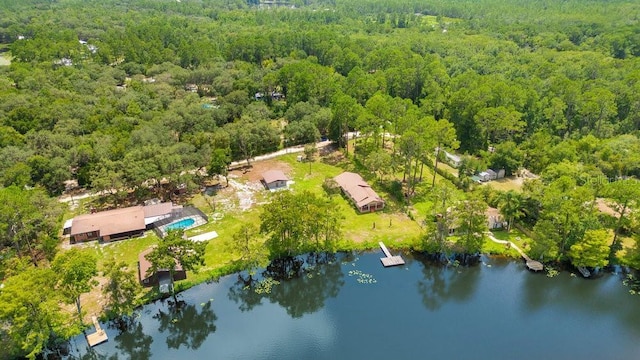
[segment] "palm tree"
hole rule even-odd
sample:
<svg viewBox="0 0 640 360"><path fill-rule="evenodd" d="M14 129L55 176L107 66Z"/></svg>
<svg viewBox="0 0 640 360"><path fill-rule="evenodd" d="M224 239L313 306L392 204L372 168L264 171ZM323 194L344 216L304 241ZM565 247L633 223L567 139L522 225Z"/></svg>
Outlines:
<svg viewBox="0 0 640 360"><path fill-rule="evenodd" d="M498 196L498 205L500 213L507 219L507 232L509 232L511 228L513 221L518 219L524 215L522 208L523 199L521 194L513 190L508 190L510 191L500 193Z"/></svg>

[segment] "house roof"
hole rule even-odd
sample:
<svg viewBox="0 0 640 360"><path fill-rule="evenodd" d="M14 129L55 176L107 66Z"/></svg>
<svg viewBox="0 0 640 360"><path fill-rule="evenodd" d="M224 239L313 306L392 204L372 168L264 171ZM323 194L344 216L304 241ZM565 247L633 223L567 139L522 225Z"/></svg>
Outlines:
<svg viewBox="0 0 640 360"><path fill-rule="evenodd" d="M139 253L138 259L139 265L139 270L140 280L146 279L152 275L147 275L147 273L152 266L145 256L153 251L155 247L151 247ZM181 271L183 270L181 265L176 259L176 271Z"/></svg>
<svg viewBox="0 0 640 360"><path fill-rule="evenodd" d="M160 216L170 214L173 208L173 203L169 202L147 205L143 207L144 215L145 218Z"/></svg>
<svg viewBox="0 0 640 360"><path fill-rule="evenodd" d="M280 170L269 170L265 172L262 175L264 182L268 184L277 181L287 181L289 180L287 176Z"/></svg>
<svg viewBox="0 0 640 360"><path fill-rule="evenodd" d="M75 217L72 223L70 235L75 235L99 230L100 236L108 236L110 235L145 229L144 211L142 206L135 206L126 208L104 211L91 214L86 214Z"/></svg>
<svg viewBox="0 0 640 360"><path fill-rule="evenodd" d="M374 201L381 202L385 201L370 187L368 183L364 181L362 177L358 174L350 172L345 172L333 178L336 182L355 202L358 207L360 207Z"/></svg>
<svg viewBox="0 0 640 360"><path fill-rule="evenodd" d="M72 219L70 223L71 230L70 235L75 235L95 231L99 231L101 236L105 236L139 230L144 230L148 222L144 219L156 220L170 214L173 208L173 204L169 202L144 206L136 206L99 212L91 214L80 215Z"/></svg>

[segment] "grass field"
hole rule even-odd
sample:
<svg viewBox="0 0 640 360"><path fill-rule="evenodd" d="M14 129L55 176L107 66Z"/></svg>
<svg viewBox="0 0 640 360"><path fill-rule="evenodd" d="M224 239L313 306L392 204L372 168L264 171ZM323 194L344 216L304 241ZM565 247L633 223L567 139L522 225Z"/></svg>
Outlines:
<svg viewBox="0 0 640 360"><path fill-rule="evenodd" d="M0 44L0 66L9 66L11 63L11 54L7 51L5 51L9 45L5 44Z"/></svg>
<svg viewBox="0 0 640 360"><path fill-rule="evenodd" d="M513 177L508 177L506 178L500 179L487 182L482 184L482 186L488 186L495 190L501 191L505 191L514 190L520 192L522 191L523 182L523 178Z"/></svg>

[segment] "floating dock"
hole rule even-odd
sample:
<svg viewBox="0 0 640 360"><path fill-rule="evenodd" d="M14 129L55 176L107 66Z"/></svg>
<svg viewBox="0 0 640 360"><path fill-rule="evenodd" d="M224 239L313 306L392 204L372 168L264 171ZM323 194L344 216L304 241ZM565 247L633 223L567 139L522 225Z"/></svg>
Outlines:
<svg viewBox="0 0 640 360"><path fill-rule="evenodd" d="M104 342L108 340L106 333L101 327L96 317L92 315L92 320L96 331L93 333L86 336L88 342L91 347L95 346Z"/></svg>
<svg viewBox="0 0 640 360"><path fill-rule="evenodd" d="M396 266L405 264L405 262L401 256L392 256L388 249L386 247L382 242L379 242L379 245L385 255L385 257L381 258L380 259L384 267Z"/></svg>

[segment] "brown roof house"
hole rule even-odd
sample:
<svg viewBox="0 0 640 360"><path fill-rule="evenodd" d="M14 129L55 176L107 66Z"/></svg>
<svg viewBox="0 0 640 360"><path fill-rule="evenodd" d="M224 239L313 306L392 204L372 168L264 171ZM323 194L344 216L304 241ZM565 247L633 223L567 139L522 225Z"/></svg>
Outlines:
<svg viewBox="0 0 640 360"><path fill-rule="evenodd" d="M361 213L370 212L383 209L385 204L384 200L370 187L368 183L364 181L362 177L358 174L350 172L345 172L333 178L340 187L345 195L353 202Z"/></svg>
<svg viewBox="0 0 640 360"><path fill-rule="evenodd" d="M64 233L70 235L70 242L72 243L94 240L106 242L140 236L154 223L171 215L174 208L172 203L168 202L144 206L136 206L93 213L80 215L65 223Z"/></svg>
<svg viewBox="0 0 640 360"><path fill-rule="evenodd" d="M138 265L140 283L144 286L150 287L152 286L159 285L160 292L165 293L171 292L170 285L171 287L170 270L159 270L152 274L148 274L151 264L146 258L146 255L153 251L153 247L145 250L139 254ZM182 280L186 279L186 272L182 267L180 263L176 261L176 267L174 271L173 278L174 281Z"/></svg>
<svg viewBox="0 0 640 360"><path fill-rule="evenodd" d="M262 173L262 182L265 187L269 190L274 190L283 189L287 187L287 183L289 180L287 176L283 172L279 170L270 170Z"/></svg>

